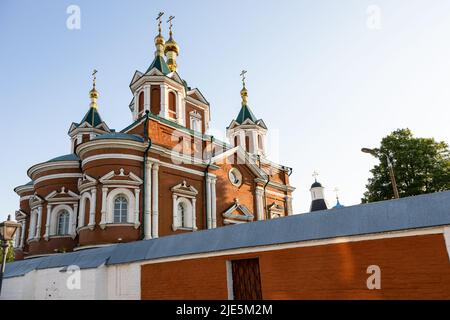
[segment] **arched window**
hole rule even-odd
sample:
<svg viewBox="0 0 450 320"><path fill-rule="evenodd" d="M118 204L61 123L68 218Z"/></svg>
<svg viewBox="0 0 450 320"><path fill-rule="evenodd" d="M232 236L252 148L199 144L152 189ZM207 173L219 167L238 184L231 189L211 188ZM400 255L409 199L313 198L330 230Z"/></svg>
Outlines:
<svg viewBox="0 0 450 320"><path fill-rule="evenodd" d="M177 118L176 109L176 96L174 92L169 92L169 117L173 119L175 119Z"/></svg>
<svg viewBox="0 0 450 320"><path fill-rule="evenodd" d="M31 239L37 237L39 232L38 223L38 212L37 210L33 210L31 215L31 219L29 229L29 239Z"/></svg>
<svg viewBox="0 0 450 320"><path fill-rule="evenodd" d="M236 136L234 138L234 145L235 147L239 145L239 138L240 137Z"/></svg>
<svg viewBox="0 0 450 320"><path fill-rule="evenodd" d="M127 199L123 196L118 196L114 201L114 223L122 223L127 221L127 217L128 203Z"/></svg>
<svg viewBox="0 0 450 320"><path fill-rule="evenodd" d="M201 113L200 113L195 110L189 113L190 115L190 129L191 129L198 132L202 132L203 128L202 127L202 117Z"/></svg>
<svg viewBox="0 0 450 320"><path fill-rule="evenodd" d="M245 148L247 152L250 152L250 137L247 135L246 134L245 141Z"/></svg>
<svg viewBox="0 0 450 320"><path fill-rule="evenodd" d="M69 233L69 221L70 215L68 211L66 210L62 210L58 213L57 224L57 235L68 235Z"/></svg>
<svg viewBox="0 0 450 320"><path fill-rule="evenodd" d="M186 227L186 207L184 203L180 202L178 205L178 211L179 225L182 227Z"/></svg>
<svg viewBox="0 0 450 320"><path fill-rule="evenodd" d="M263 148L262 135L259 134L258 137L258 147L261 151Z"/></svg>
<svg viewBox="0 0 450 320"><path fill-rule="evenodd" d="M151 94L151 112L154 114L159 114L160 112L161 107L160 104L160 91L159 87L152 87Z"/></svg>
<svg viewBox="0 0 450 320"><path fill-rule="evenodd" d="M144 109L144 101L145 95L144 97L144 93L143 91L139 94L138 107L138 111L139 113L143 111Z"/></svg>

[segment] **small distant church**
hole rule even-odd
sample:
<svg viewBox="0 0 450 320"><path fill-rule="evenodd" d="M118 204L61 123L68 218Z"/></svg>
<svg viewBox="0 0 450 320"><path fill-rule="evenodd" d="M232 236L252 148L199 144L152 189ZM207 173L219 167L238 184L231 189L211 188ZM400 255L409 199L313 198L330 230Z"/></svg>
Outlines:
<svg viewBox="0 0 450 320"><path fill-rule="evenodd" d="M315 180L313 184L312 184L310 188L311 198L310 212L326 210L330 209L329 208L329 206L325 198L324 192L324 188L321 183L317 181L318 172L314 172L313 176ZM340 203L338 194L337 193L338 189L335 189L336 195L336 205L331 209L343 208L344 206Z"/></svg>
<svg viewBox="0 0 450 320"><path fill-rule="evenodd" d="M245 79L246 71L242 72L241 106L236 109L237 117L231 120L227 130L228 141L221 141L207 133L213 112L210 103L198 88L194 87L180 75L177 60L181 50L173 35L173 16L169 20L169 36L167 41L162 34L160 13L157 34L154 39L155 55L145 72L135 71L130 83L131 103L123 109L129 109L131 120L127 127L116 131L101 117L95 70L88 111L79 122L73 122L68 131L70 153L34 165L27 171L30 181L14 189L20 198L20 207L15 216L21 227L17 234L15 251L17 259L84 249L118 243L158 238L170 235L257 221L292 215L292 194L295 189L288 183L292 168L269 161L265 142L268 126L252 112L249 105Z"/></svg>

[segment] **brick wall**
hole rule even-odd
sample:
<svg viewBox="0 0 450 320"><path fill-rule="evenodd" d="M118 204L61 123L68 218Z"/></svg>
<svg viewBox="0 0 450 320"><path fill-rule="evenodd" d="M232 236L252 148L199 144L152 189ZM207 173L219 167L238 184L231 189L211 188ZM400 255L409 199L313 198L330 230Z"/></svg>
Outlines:
<svg viewBox="0 0 450 320"><path fill-rule="evenodd" d="M226 260L259 257L263 299L450 299L450 263L443 235L437 234L372 240L287 249L257 253L198 259L143 265L141 271L141 299L227 299ZM371 265L378 265L381 269L381 290L369 290L366 283L369 276L366 269Z"/></svg>

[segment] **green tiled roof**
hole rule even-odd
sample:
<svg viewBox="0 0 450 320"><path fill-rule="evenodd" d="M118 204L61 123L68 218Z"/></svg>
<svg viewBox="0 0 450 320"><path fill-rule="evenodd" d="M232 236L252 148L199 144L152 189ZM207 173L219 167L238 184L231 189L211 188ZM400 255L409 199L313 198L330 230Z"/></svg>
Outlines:
<svg viewBox="0 0 450 320"><path fill-rule="evenodd" d="M147 73L154 68L156 68L160 71L165 75L169 74L171 72L168 66L163 57L159 56L156 56L152 63L146 72Z"/></svg>
<svg viewBox="0 0 450 320"><path fill-rule="evenodd" d="M257 119L250 109L247 105L243 105L236 119L236 122L240 124L242 124L245 120L249 119L256 123L257 121Z"/></svg>
<svg viewBox="0 0 450 320"><path fill-rule="evenodd" d="M67 161L78 161L81 159L75 154L68 154L66 155L57 157L52 159L46 162L50 162Z"/></svg>
<svg viewBox="0 0 450 320"><path fill-rule="evenodd" d="M103 122L99 113L97 109L91 107L86 114L80 123L81 124L85 122L89 123L94 128L101 124Z"/></svg>

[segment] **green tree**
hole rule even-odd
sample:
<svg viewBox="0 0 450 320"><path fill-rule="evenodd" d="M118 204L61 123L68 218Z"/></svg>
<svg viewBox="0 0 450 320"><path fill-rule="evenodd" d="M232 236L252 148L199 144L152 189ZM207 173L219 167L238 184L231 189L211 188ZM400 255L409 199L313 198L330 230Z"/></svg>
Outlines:
<svg viewBox="0 0 450 320"><path fill-rule="evenodd" d="M393 167L400 197L404 197L436 192L450 190L450 154L448 145L444 142L437 142L432 138L416 138L409 129L398 129L382 139L380 148L375 149L375 156L379 159L379 163L371 170L372 176L368 181L362 202L371 202L392 199L394 195L389 172L388 163L386 155L390 157Z"/></svg>
<svg viewBox="0 0 450 320"><path fill-rule="evenodd" d="M13 262L14 260L14 251L12 242L10 242L10 244L7 255L6 260L6 262ZM3 250L0 246L0 264L3 257Z"/></svg>

